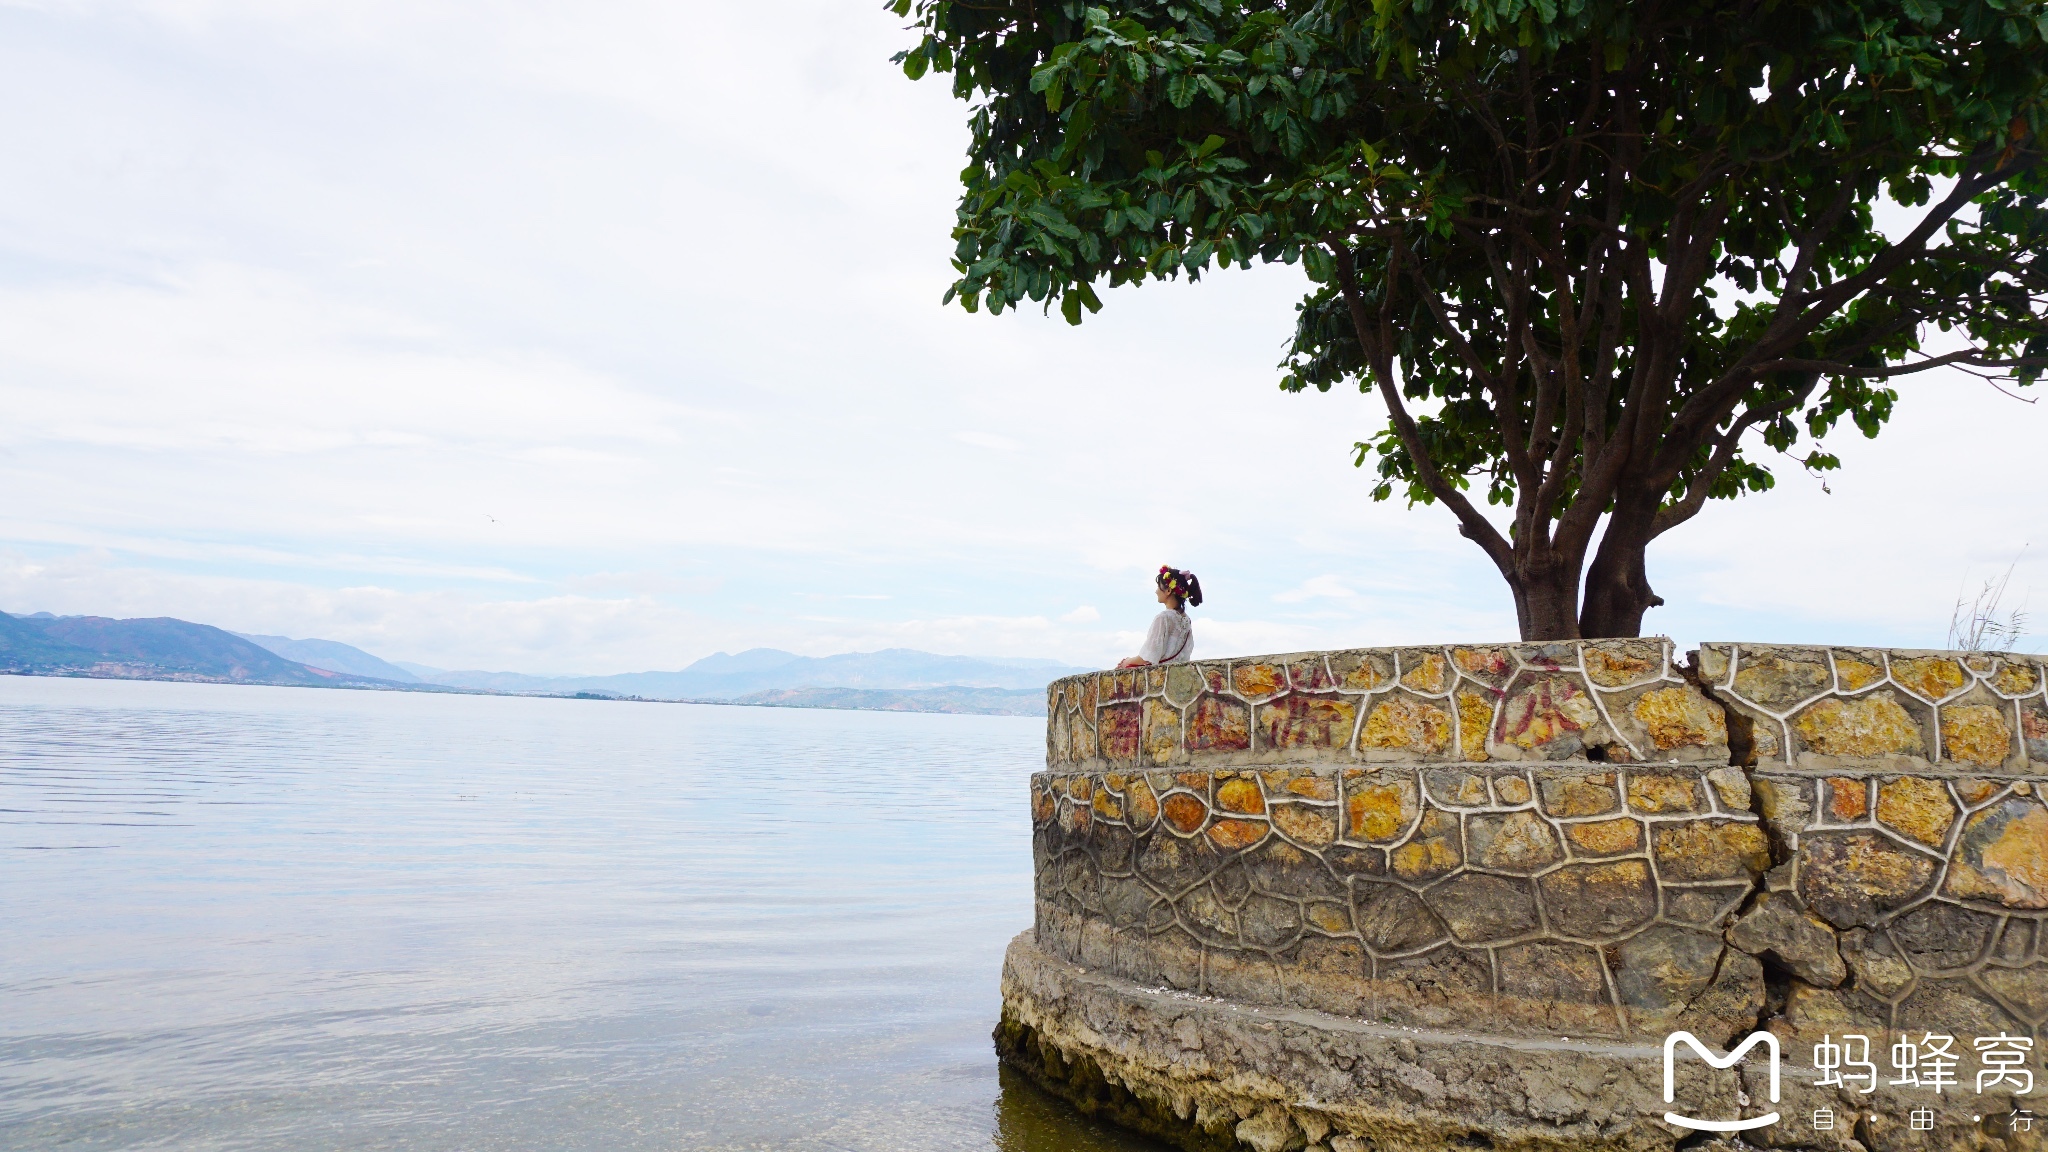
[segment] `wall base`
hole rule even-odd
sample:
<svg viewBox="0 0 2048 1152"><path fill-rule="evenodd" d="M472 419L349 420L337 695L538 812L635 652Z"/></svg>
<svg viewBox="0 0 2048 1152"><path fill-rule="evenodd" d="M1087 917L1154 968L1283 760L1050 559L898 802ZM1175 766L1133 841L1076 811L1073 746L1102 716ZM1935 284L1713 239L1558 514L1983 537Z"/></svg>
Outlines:
<svg viewBox="0 0 2048 1152"><path fill-rule="evenodd" d="M1252 1009L1226 1001L1150 988L1069 963L1040 949L1027 931L1009 946L1003 977L1003 1016L995 1037L1002 1058L1082 1111L1196 1152L1287 1152L1306 1148L1339 1152L1435 1152L1463 1148L1632 1151L1673 1149L1685 1134L1661 1124L1661 1051L1656 1047L1572 1042L1515 1041L1378 1026L1301 1009Z"/></svg>

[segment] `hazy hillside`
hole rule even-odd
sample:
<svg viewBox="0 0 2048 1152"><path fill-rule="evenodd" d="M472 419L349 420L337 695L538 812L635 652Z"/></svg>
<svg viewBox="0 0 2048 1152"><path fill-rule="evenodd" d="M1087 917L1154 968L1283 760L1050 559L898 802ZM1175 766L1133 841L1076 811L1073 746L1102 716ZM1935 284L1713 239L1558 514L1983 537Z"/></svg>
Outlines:
<svg viewBox="0 0 2048 1152"><path fill-rule="evenodd" d="M325 685L349 679L341 674L307 667L224 630L172 618L116 619L87 616L58 617L40 613L30 616L4 616L0 640L9 646L9 661L18 672L91 672L98 675L229 681L289 685Z"/></svg>
<svg viewBox="0 0 2048 1152"><path fill-rule="evenodd" d="M660 699L736 699L755 692L800 688L840 688L907 690L948 687L1041 691L1048 681L1083 670L1054 661L944 656L904 648L810 658L764 647L735 654L716 653L677 671L656 671L585 677L541 677L502 672L437 670L417 665L405 665L425 682L502 692L596 692Z"/></svg>
<svg viewBox="0 0 2048 1152"><path fill-rule="evenodd" d="M0 672L201 680L291 685L345 686L567 695L583 693L662 700L710 700L776 706L1043 716L1045 683L1084 670L1047 660L944 656L904 648L812 658L766 647L708 656L680 670L579 677L545 677L506 672L454 671L386 660L348 644L321 639L235 633L173 618L132 619L0 613Z"/></svg>
<svg viewBox="0 0 2048 1152"><path fill-rule="evenodd" d="M99 655L93 651L52 639L40 627L40 621L0 613L0 671L30 672L89 668L101 661Z"/></svg>
<svg viewBox="0 0 2048 1152"><path fill-rule="evenodd" d="M420 679L410 671L348 644L322 639L295 639L279 636L233 633L238 637L256 644L277 655L313 668L403 683L417 683Z"/></svg>
<svg viewBox="0 0 2048 1152"><path fill-rule="evenodd" d="M1042 689L1015 690L944 687L914 690L830 688L803 688L763 691L742 696L732 702L745 705L1022 716L1045 716L1046 695Z"/></svg>

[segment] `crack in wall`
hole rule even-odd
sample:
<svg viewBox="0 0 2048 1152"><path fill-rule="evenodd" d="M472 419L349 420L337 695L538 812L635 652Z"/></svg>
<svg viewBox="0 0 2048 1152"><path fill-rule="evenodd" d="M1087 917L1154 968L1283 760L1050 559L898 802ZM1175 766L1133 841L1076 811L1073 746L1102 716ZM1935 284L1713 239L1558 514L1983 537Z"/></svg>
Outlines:
<svg viewBox="0 0 2048 1152"><path fill-rule="evenodd" d="M1753 720L1720 698L1701 672L1698 649L1688 652L1686 662L1678 668L1679 674L1723 714L1728 735L1729 765L1741 771L1748 789L1750 808L1763 832L1771 855L1771 868L1753 879L1750 892L1733 914L1733 923L1750 914L1768 893L1770 873L1793 862L1795 852L1766 815L1763 789L1758 787ZM1781 1013L1790 996L1793 977L1783 964L1768 955L1757 957L1764 966L1765 987L1763 1000L1751 1031L1764 1031L1773 1017ZM1714 976L1717 981L1728 952L1736 949L1724 936L1723 951L1717 958ZM1731 1049L1742 1039L1741 1035L1732 1035L1723 1042L1724 1049Z"/></svg>

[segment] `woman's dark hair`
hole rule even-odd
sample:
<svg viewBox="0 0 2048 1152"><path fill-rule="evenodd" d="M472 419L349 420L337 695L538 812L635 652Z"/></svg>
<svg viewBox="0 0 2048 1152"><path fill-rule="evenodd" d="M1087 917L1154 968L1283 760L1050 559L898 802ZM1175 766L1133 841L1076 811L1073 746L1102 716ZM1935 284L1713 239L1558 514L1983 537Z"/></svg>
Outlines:
<svg viewBox="0 0 2048 1152"><path fill-rule="evenodd" d="M1199 582L1193 573L1168 566L1162 566L1157 577L1157 585L1180 599L1187 606L1200 606L1204 600Z"/></svg>

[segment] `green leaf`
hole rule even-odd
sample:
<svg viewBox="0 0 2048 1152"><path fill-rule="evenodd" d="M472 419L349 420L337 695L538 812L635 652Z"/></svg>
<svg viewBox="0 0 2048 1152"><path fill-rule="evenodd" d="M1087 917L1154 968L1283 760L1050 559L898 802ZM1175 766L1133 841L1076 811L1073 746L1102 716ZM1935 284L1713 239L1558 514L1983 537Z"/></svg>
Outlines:
<svg viewBox="0 0 2048 1152"><path fill-rule="evenodd" d="M1632 502L1641 519L1695 495L1724 500L1770 487L1769 454L1831 467L1818 437L1846 425L1876 435L1894 416L1897 396L1873 377L1744 374L1758 356L1894 366L1968 341L1991 359L2044 358L2008 374L2013 386L2035 382L2048 362L2048 168L2033 158L2048 117L2048 0L1803 0L1654 7L1617 0L1374 0L1372 6L1227 0L1063 0L992 8L947 0L888 0L911 21L918 44L895 58L908 75L947 70L969 116L970 146L951 229L960 306L1000 313L1031 299L1075 320L1100 306L1089 279L1115 286L1266 262L1299 265L1303 293L1279 376L1287 391L1377 390L1376 371L1391 370L1415 416L1413 436L1372 429L1356 449L1374 498L1426 503L1477 487L1537 544L1583 498L1598 518ZM1607 441L1627 422L1666 466L1653 486L1580 494L1590 429L1532 423L1544 362L1605 374ZM1935 223L1925 248L1901 255L1878 225L1933 212L1978 154L2019 159L1956 218ZM1696 240L1709 257L1696 283L1591 290L1613 267L1663 265ZM1473 373L1462 348L1494 361L1533 342L1544 356L1518 362L1514 388L1498 392ZM1538 509L1504 428L1552 445L1535 456L1556 499ZM1715 380L1728 382L1720 430L1674 416ZM1385 317L1383 362L1367 365L1352 306ZM1723 469L1705 440L1768 408ZM1355 263L1348 301L1329 244L1346 243ZM1814 290L1860 277L1872 282L1832 304ZM1497 270L1516 261L1543 274L1526 290ZM1787 276L1803 244L1814 248L1803 280ZM1845 195L1846 210L1817 233L1819 216ZM1771 98L1750 95L1769 73ZM1447 320L1423 301L1425 281Z"/></svg>

